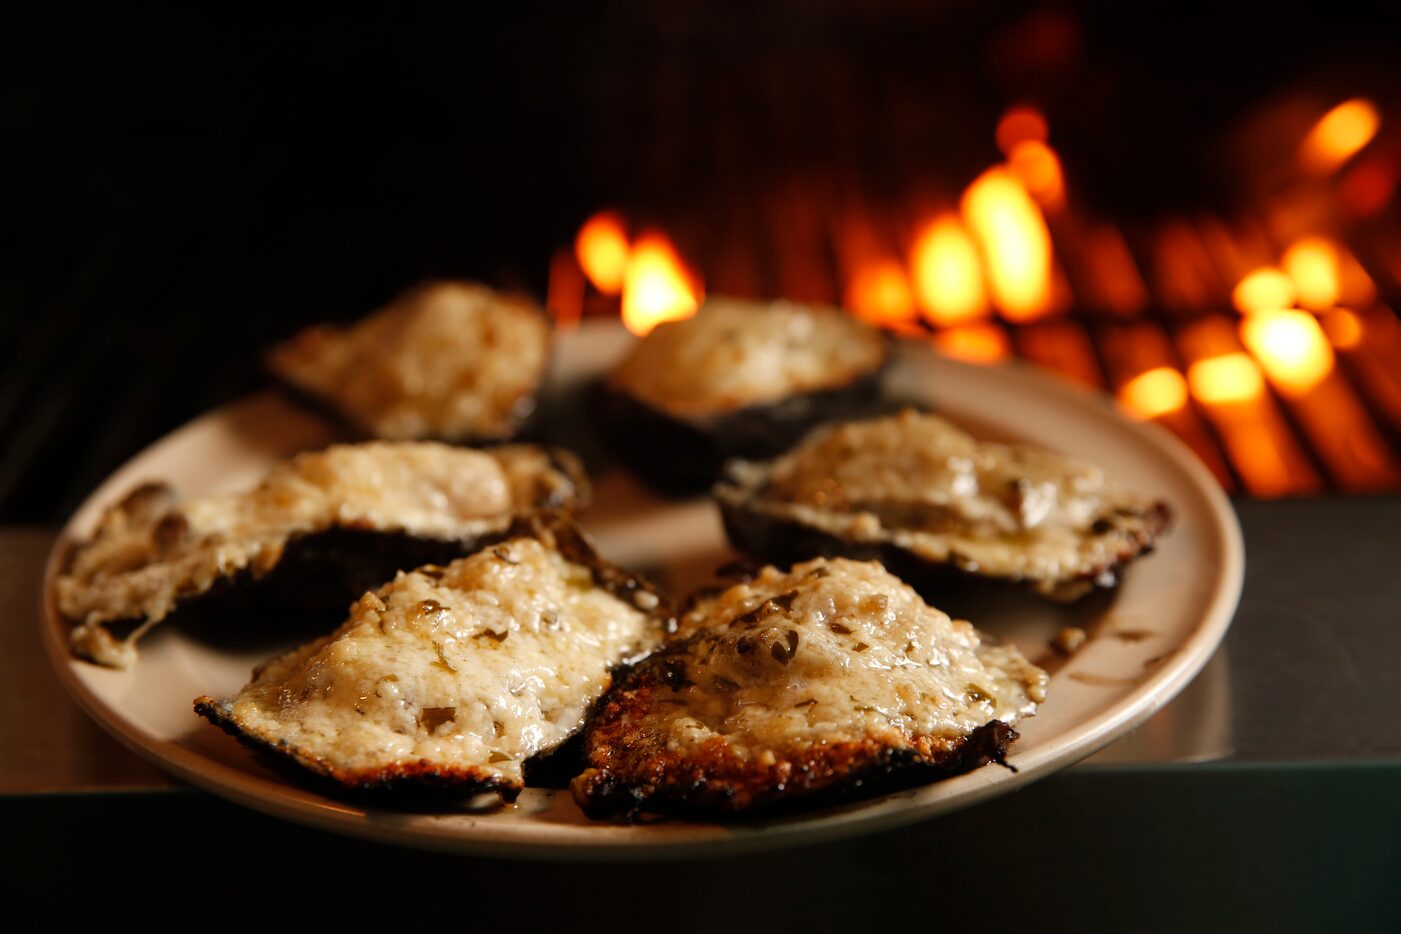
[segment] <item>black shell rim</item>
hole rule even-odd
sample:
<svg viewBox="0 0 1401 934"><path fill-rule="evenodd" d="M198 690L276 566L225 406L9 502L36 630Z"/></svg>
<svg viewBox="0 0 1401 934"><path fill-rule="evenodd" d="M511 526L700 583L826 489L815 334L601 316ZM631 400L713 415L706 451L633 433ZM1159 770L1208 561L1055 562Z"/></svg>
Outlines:
<svg viewBox="0 0 1401 934"><path fill-rule="evenodd" d="M728 540L738 551L763 562L786 567L810 559L839 557L864 561L877 561L935 605L951 588L1008 587L1034 590L1038 581L963 570L956 563L931 561L892 542L864 542L848 540L794 518L779 516L750 506L751 494L727 472L713 490ZM1154 539L1170 525L1171 511L1163 502L1155 502L1146 541L1131 553L1081 574L1054 582L1059 586L1082 585L1085 591L1072 598L1071 602L1097 590L1112 590L1119 585L1125 567L1152 551Z"/></svg>
<svg viewBox="0 0 1401 934"><path fill-rule="evenodd" d="M1016 771L1006 760L1009 750L1020 734L1004 721L993 720L967 733L950 753L932 761L907 748L893 748L845 776L814 789L796 793L777 788L745 806L737 808L728 796L701 782L694 785L669 784L651 791L603 768L588 771L588 794L574 796L585 816L598 821L635 821L649 814L672 818L727 822L774 819L825 807L852 805L960 775L994 763Z"/></svg>
<svg viewBox="0 0 1401 934"><path fill-rule="evenodd" d="M594 389L593 408L599 433L611 453L654 490L667 496L680 497L704 492L720 475L724 464L731 459L763 459L785 453L816 425L866 414L880 401L884 379L894 359L889 339L884 340L878 366L858 373L845 384L707 416L681 417L662 411L623 391L604 378Z"/></svg>

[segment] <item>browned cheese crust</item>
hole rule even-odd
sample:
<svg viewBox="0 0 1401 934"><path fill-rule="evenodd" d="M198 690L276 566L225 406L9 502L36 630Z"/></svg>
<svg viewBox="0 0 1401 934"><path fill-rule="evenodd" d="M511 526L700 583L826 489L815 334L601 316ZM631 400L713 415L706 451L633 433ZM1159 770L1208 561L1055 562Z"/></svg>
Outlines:
<svg viewBox="0 0 1401 934"><path fill-rule="evenodd" d="M640 663L612 692L585 732L586 771L572 784L575 799L588 816L603 819L661 813L719 818L772 812L863 797L1002 761L1016 734L1010 724L1032 714L1045 693L1046 675L1009 646L994 644L966 622L951 620L875 564L836 559L807 562L787 572L767 567L755 579L701 599L681 619L679 630L663 650Z"/></svg>
<svg viewBox="0 0 1401 934"><path fill-rule="evenodd" d="M335 412L370 436L394 440L435 439L461 443L500 441L515 436L534 409L537 394L548 365L550 336L547 316L530 301L471 283L438 281L406 292L385 308L348 327L320 325L306 329L268 353L268 368L284 383Z"/></svg>
<svg viewBox="0 0 1401 934"><path fill-rule="evenodd" d="M899 414L820 428L789 453L770 462L733 461L715 490L728 534L736 547L765 561L790 561L820 555L879 560L929 594L962 577L1017 583L1059 602L1075 600L1097 587L1115 586L1125 565L1150 551L1171 520L1167 504L1111 484L1098 467L1034 447L980 442L941 417L908 410Z"/></svg>
<svg viewBox="0 0 1401 934"><path fill-rule="evenodd" d="M729 457L766 457L786 449L815 423L867 412L879 394L882 376L890 358L890 344L882 333L837 309L786 302L765 303L713 297L692 318L660 325L637 344L625 360L603 381L593 407L604 439L625 464L659 491L674 494L699 493L712 483Z"/></svg>
<svg viewBox="0 0 1401 934"><path fill-rule="evenodd" d="M235 696L222 701L206 696L195 699L195 711L228 733L343 790L376 794L380 804L414 803L421 794L467 797L491 791L510 802L522 791L527 762L558 747L582 726L585 716L610 685L614 668L655 648L670 620L667 604L645 580L601 560L573 527L556 518L519 522L502 541L442 567L429 566L409 571L357 602L344 624L333 634L274 659L255 670L252 681Z"/></svg>
<svg viewBox="0 0 1401 934"><path fill-rule="evenodd" d="M278 464L258 486L242 492L183 498L168 484L147 484L105 512L91 538L75 547L55 585L59 611L76 625L70 638L75 654L109 666L126 667L135 662L135 642L147 628L194 601L248 594L269 604L339 609L404 566L448 560L481 542L502 535L516 517L544 508L575 509L587 501L587 482L577 458L567 452L519 444L477 452L432 442L373 442L302 454Z"/></svg>

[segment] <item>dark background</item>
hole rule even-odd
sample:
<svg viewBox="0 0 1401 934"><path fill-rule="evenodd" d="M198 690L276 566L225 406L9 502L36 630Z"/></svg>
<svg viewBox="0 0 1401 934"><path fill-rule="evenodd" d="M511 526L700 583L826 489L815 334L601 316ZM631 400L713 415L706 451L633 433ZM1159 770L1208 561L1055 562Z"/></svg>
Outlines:
<svg viewBox="0 0 1401 934"><path fill-rule="evenodd" d="M472 4L443 16L327 13L229 5L145 16L127 11L11 7L0 22L0 192L5 273L0 285L0 521L57 523L118 463L189 417L259 386L258 352L310 321L354 319L409 284L431 276L464 276L542 293L548 258L596 208L617 204L646 217L704 204L707 219L742 209L758 192L809 166L840 166L876 197L898 198L906 179L929 175L960 185L995 156L991 130L1009 102L1030 98L1044 106L1077 186L1100 212L1128 218L1230 200L1218 167L1224 138L1251 107L1292 86L1352 87L1359 75L1392 80L1401 40L1397 14L1332 3L1304 11L1239 7L1194 12L1177 4L823 3L613 4Z"/></svg>

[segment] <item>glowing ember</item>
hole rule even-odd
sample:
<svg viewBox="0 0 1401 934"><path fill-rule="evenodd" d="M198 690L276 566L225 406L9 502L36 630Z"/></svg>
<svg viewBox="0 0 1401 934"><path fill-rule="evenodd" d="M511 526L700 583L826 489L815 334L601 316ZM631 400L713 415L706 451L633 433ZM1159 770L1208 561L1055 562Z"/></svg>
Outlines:
<svg viewBox="0 0 1401 934"><path fill-rule="evenodd" d="M1179 410L1186 404L1188 395L1186 382L1181 374L1172 367L1162 366L1144 372L1130 380L1120 389L1119 396L1121 403L1136 417L1150 419Z"/></svg>
<svg viewBox="0 0 1401 934"><path fill-rule="evenodd" d="M891 325L909 321L915 314L915 302L911 285L903 267L893 260L884 260L866 264L857 269L847 289L845 298L847 306L861 318L877 325Z"/></svg>
<svg viewBox="0 0 1401 934"><path fill-rule="evenodd" d="M1295 283L1284 272L1272 267L1262 267L1246 275L1236 286L1232 294L1233 304L1243 315L1292 308L1296 298Z"/></svg>
<svg viewBox="0 0 1401 934"><path fill-rule="evenodd" d="M962 211L965 221L978 240L987 263L991 287L995 303L1009 320L1020 322L1035 320L1049 312L1051 299L1051 244L1048 230L1040 211L1023 186L1004 168L996 167L986 171L972 183L963 196Z"/></svg>
<svg viewBox="0 0 1401 934"><path fill-rule="evenodd" d="M1379 128L1380 116L1376 107L1371 101L1358 98L1339 104L1323 116L1304 139L1300 151L1300 160L1305 168L1320 175L1330 173L1340 167L1371 141Z"/></svg>
<svg viewBox="0 0 1401 934"><path fill-rule="evenodd" d="M992 363L1008 358L1011 352L1009 339L1001 327L990 323L957 326L941 331L934 336L933 344L942 354L969 362L983 364Z"/></svg>
<svg viewBox="0 0 1401 934"><path fill-rule="evenodd" d="M1279 311L1262 314L1247 319L1241 323L1242 339L1254 356L1258 359L1273 383L1284 393L1302 394L1313 388L1332 371L1334 364L1333 353L1317 320L1310 313L1295 311Z"/></svg>
<svg viewBox="0 0 1401 934"><path fill-rule="evenodd" d="M622 320L629 330L638 335L644 335L661 322L687 318L694 314L698 306L699 295L669 240L661 233L649 233L639 238L628 261L622 287Z"/></svg>
<svg viewBox="0 0 1401 934"><path fill-rule="evenodd" d="M575 240L575 253L580 266L596 288L605 295L616 295L622 290L629 261L630 250L623 221L617 214L605 211L594 215L581 228Z"/></svg>
<svg viewBox="0 0 1401 934"><path fill-rule="evenodd" d="M1264 386L1259 367L1249 356L1241 352L1233 352L1223 355L1201 359L1192 364L1188 371L1188 382L1192 396L1207 405L1247 402L1264 394Z"/></svg>
<svg viewBox="0 0 1401 934"><path fill-rule="evenodd" d="M911 262L915 292L928 320L937 325L946 326L964 323L983 317L988 312L981 265L974 242L956 215L948 214L933 220L918 237L912 251Z"/></svg>
<svg viewBox="0 0 1401 934"><path fill-rule="evenodd" d="M1010 153L1008 163L1011 171L1033 197L1043 206L1052 211L1064 205L1065 195L1063 172L1059 158L1053 149L1044 143L1032 139L1017 143Z"/></svg>
<svg viewBox="0 0 1401 934"><path fill-rule="evenodd" d="M1299 302L1304 307L1319 310L1334 306L1339 301L1340 285L1339 258L1337 248L1329 241L1320 237L1311 237L1296 242L1284 254L1282 264L1297 291Z"/></svg>
<svg viewBox="0 0 1401 934"><path fill-rule="evenodd" d="M1334 347L1345 350L1353 349L1360 344L1364 334L1364 327L1360 318L1350 310L1338 308L1329 312L1322 319L1323 330Z"/></svg>
<svg viewBox="0 0 1401 934"><path fill-rule="evenodd" d="M1011 108L1003 115L996 130L996 141L999 149L1008 156L1018 144L1029 141L1043 143L1048 139L1048 127L1044 116L1039 110L1028 105L1019 105Z"/></svg>

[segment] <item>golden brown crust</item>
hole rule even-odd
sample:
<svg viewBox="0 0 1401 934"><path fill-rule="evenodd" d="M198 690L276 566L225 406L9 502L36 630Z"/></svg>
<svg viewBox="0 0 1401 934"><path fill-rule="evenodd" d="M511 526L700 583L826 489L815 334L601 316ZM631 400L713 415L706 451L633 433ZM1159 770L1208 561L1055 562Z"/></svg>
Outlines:
<svg viewBox="0 0 1401 934"><path fill-rule="evenodd" d="M634 819L648 811L722 818L866 797L1003 761L1008 747L1018 735L1011 727L995 720L963 737L913 736L899 747L877 738L818 745L776 755L771 763L740 757L722 737L713 737L697 749L677 753L636 727L653 708L659 694L671 693L666 683L671 671L665 658L654 657L642 663L626 683L613 691L588 728L586 738L588 769L570 784L574 798L586 815L595 819Z"/></svg>
<svg viewBox="0 0 1401 934"><path fill-rule="evenodd" d="M1031 446L982 443L939 416L907 410L896 415L839 423L812 432L794 451L770 461L731 461L714 490L730 539L739 550L768 562L783 563L821 555L880 560L927 593L963 576L1020 584L1061 603L1076 599L1099 587L1113 587L1123 566L1148 552L1171 523L1167 504L1113 485L1096 466Z"/></svg>
<svg viewBox="0 0 1401 934"><path fill-rule="evenodd" d="M602 560L564 514L540 514L517 521L501 542L448 566L418 568L359 600L338 633L272 659L254 669L252 682L231 699L196 698L194 711L250 747L270 753L274 762L300 767L342 791L392 795L385 802L413 801L420 794L463 798L491 791L512 802L524 786L523 767L559 748L610 684L613 667L655 646L670 627L670 606L645 579ZM526 559L521 550L530 539L586 574L579 580L571 572L559 590L532 585L472 600L480 581L497 579L492 571L481 577L471 567L510 565L513 575ZM605 591L609 624L603 628L572 610L575 589ZM445 702L488 711L495 732L458 719L455 734L442 735L437 726L455 718ZM456 643L452 664L436 641L437 663L424 664L421 639ZM394 682L393 700L379 705L371 697L383 681ZM397 720L401 707L418 712L406 735ZM424 632L409 636L404 626L422 623L426 612L432 619ZM571 635L571 627L593 625L592 634ZM501 652L522 651L503 667ZM335 651L342 640L353 645L347 653ZM436 598L431 607L421 599L427 592ZM477 643L485 625L491 639ZM544 632L533 623L549 617ZM369 736L365 744L345 737ZM521 686L502 679L525 678Z"/></svg>
<svg viewBox="0 0 1401 934"><path fill-rule="evenodd" d="M347 328L321 324L306 329L267 353L267 368L295 395L333 413L368 436L397 440L434 439L457 443L490 443L514 438L534 410L536 395L547 371L550 348L549 318L534 302L471 282L431 282L406 291L385 307Z"/></svg>
<svg viewBox="0 0 1401 934"><path fill-rule="evenodd" d="M237 494L182 499L167 483L141 485L105 512L90 538L68 550L64 572L55 582L60 611L76 624L70 640L77 655L120 668L135 662L135 642L149 625L199 602L207 609L236 595L271 606L338 609L404 567L447 561L501 535L516 516L541 509L579 509L588 502L588 481L578 457L564 450L512 444L481 452L429 443L375 443L308 452L278 464L257 488Z"/></svg>
<svg viewBox="0 0 1401 934"><path fill-rule="evenodd" d="M1046 675L1011 646L983 638L974 627L930 607L878 565L837 559L807 562L786 571L770 567L720 592L692 599L668 645L624 675L585 729L584 753L589 769L571 784L576 801L592 818L635 817L644 812L722 817L770 812L869 795L1002 761L1018 718L1032 715L1045 696Z"/></svg>

